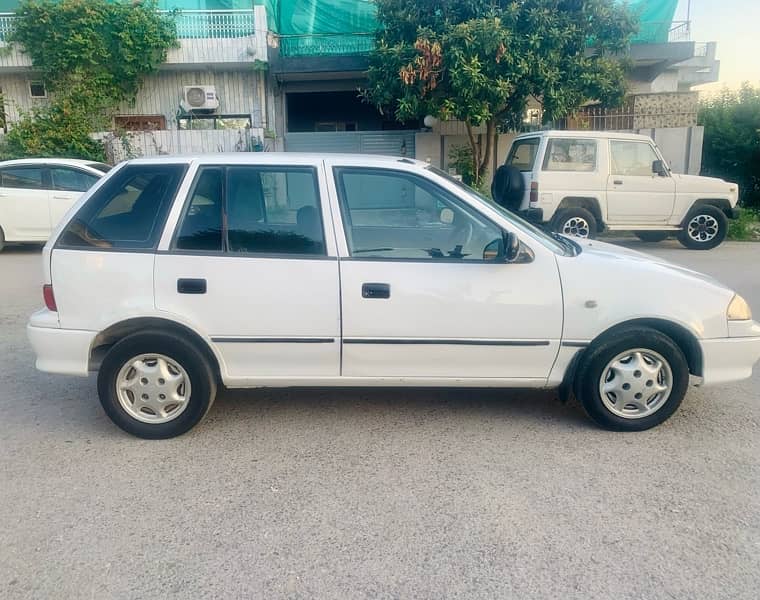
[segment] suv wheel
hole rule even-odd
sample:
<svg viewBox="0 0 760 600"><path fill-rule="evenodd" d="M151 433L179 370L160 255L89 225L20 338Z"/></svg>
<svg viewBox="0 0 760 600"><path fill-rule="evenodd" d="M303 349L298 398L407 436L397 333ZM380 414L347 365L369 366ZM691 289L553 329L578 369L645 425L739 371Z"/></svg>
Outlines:
<svg viewBox="0 0 760 600"><path fill-rule="evenodd" d="M113 422L125 431L139 437L149 439L164 439L182 435L203 419L213 402L216 391L216 381L212 370L203 354L181 337L167 333L136 333L122 340L113 346L105 356L98 375L98 392L102 406Z"/></svg>
<svg viewBox="0 0 760 600"><path fill-rule="evenodd" d="M704 205L691 211L684 222L684 229L678 233L678 239L681 244L690 249L705 250L715 248L723 242L728 232L728 221L726 215L717 207L710 205Z"/></svg>
<svg viewBox="0 0 760 600"><path fill-rule="evenodd" d="M634 233L641 241L647 242L654 243L663 241L669 237L670 233L667 231L635 231Z"/></svg>
<svg viewBox="0 0 760 600"><path fill-rule="evenodd" d="M590 346L582 360L575 384L576 395L588 414L596 423L605 428L620 431L639 431L651 428L667 420L678 408L687 390L689 375L688 365L682 351L670 338L655 330L644 327L633 327L602 338Z"/></svg>
<svg viewBox="0 0 760 600"><path fill-rule="evenodd" d="M562 209L557 212L551 222L551 229L556 232L565 235L589 239L594 239L597 237L598 229L597 221L591 212L584 208L579 207L573 208Z"/></svg>
<svg viewBox="0 0 760 600"><path fill-rule="evenodd" d="M0 252L2 252L4 248L5 244L4 232L3 231L1 227L0 229Z"/></svg>

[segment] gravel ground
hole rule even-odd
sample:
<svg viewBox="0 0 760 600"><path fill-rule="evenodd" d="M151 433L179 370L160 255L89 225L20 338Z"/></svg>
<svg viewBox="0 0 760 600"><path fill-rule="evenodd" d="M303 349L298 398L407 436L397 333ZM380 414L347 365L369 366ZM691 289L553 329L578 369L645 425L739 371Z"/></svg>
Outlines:
<svg viewBox="0 0 760 600"><path fill-rule="evenodd" d="M39 249L11 248L0 254L0 350L0 598L521 598L756 598L760 597L760 377L721 388L691 389L680 411L664 426L639 434L608 433L592 426L576 405L564 406L547 393L451 390L303 390L222 392L206 422L182 438L152 443L127 436L110 423L97 403L95 381L36 373L24 330L26 318L41 302ZM671 242L651 245L626 240L625 244L710 273L741 291L760 315L760 245L728 243L713 252L688 252Z"/></svg>

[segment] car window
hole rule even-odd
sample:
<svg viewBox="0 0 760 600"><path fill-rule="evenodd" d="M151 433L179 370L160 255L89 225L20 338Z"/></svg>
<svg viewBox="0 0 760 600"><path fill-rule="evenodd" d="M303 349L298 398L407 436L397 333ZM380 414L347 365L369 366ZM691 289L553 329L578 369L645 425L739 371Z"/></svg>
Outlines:
<svg viewBox="0 0 760 600"><path fill-rule="evenodd" d="M314 254L325 254L325 247L316 172L313 168L290 167L238 166L227 168L226 202L228 251L232 252L255 253Z"/></svg>
<svg viewBox="0 0 760 600"><path fill-rule="evenodd" d="M1 170L2 187L24 189L43 189L43 167L21 167L8 167Z"/></svg>
<svg viewBox="0 0 760 600"><path fill-rule="evenodd" d="M349 250L353 257L366 258L441 260L482 260L486 246L501 239L501 230L486 218L428 180L406 172L381 169L343 167L334 169ZM366 198L369 193L374 197L373 203L368 205Z"/></svg>
<svg viewBox="0 0 760 600"><path fill-rule="evenodd" d="M52 190L83 192L86 191L98 180L98 177L73 168L59 167L50 167Z"/></svg>
<svg viewBox="0 0 760 600"><path fill-rule="evenodd" d="M316 172L312 167L220 166L203 168L198 177L180 225L174 248L182 250L213 251L223 250L234 253L295 254L326 254Z"/></svg>
<svg viewBox="0 0 760 600"><path fill-rule="evenodd" d="M223 191L224 169L216 167L201 169L196 179L179 231L175 244L176 248L186 250L211 251L223 251Z"/></svg>
<svg viewBox="0 0 760 600"><path fill-rule="evenodd" d="M170 207L187 168L185 164L160 164L148 165L130 164L120 169L101 186L80 209L65 228L58 241L59 247L76 248L154 249L158 241Z"/></svg>
<svg viewBox="0 0 760 600"><path fill-rule="evenodd" d="M564 139L549 139L543 165L543 171L586 172L595 170L597 157L597 141L568 138Z"/></svg>
<svg viewBox="0 0 760 600"><path fill-rule="evenodd" d="M617 141L613 140L611 143L611 173L615 175L644 176L653 176L652 166L653 162L659 158L650 144L646 142L626 141Z"/></svg>
<svg viewBox="0 0 760 600"><path fill-rule="evenodd" d="M540 138L535 137L517 140L514 142L507 157L506 164L514 167L521 171L532 171L535 162L536 156L540 142Z"/></svg>

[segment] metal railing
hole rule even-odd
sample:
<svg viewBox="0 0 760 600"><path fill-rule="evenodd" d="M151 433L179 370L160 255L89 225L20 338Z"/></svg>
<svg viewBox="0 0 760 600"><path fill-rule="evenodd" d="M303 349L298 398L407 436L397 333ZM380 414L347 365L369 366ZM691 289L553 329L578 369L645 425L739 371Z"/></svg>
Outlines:
<svg viewBox="0 0 760 600"><path fill-rule="evenodd" d="M663 22L643 22L639 24L639 32L633 37L633 43L646 44L686 41L690 41L691 33L691 28L690 21L667 21Z"/></svg>
<svg viewBox="0 0 760 600"><path fill-rule="evenodd" d="M286 57L325 56L355 55L370 52L375 46L374 33L347 33L343 34L319 34L297 35L279 35L280 55Z"/></svg>
<svg viewBox="0 0 760 600"><path fill-rule="evenodd" d="M176 24L177 37L181 39L196 39L200 38L213 39L225 39L250 36L254 35L254 11L247 10L193 10L171 11L158 11L164 14L173 16ZM16 17L15 13L0 13L0 41L5 41L13 29Z"/></svg>
<svg viewBox="0 0 760 600"><path fill-rule="evenodd" d="M618 109L609 109L594 107L586 107L575 114L559 121L554 125L559 129L602 131L633 130L650 128L673 127L688 127L697 125L697 107L686 107L681 110L641 110L635 109L632 103Z"/></svg>

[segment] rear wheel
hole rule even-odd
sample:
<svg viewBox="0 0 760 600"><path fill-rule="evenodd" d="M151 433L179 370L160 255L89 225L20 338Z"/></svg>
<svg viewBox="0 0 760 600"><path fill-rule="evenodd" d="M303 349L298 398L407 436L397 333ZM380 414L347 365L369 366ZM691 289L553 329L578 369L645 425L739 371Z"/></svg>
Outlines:
<svg viewBox="0 0 760 600"><path fill-rule="evenodd" d="M688 365L683 353L670 338L655 330L643 327L632 327L603 338L589 347L581 363L575 385L576 395L588 414L596 423L605 428L620 431L639 431L651 428L667 420L679 407L687 390L689 375Z"/></svg>
<svg viewBox="0 0 760 600"><path fill-rule="evenodd" d="M2 228L0 228L0 252L2 252L4 248L5 244L5 240L4 235Z"/></svg>
<svg viewBox="0 0 760 600"><path fill-rule="evenodd" d="M635 235L640 239L645 242L655 243L663 241L668 238L670 234L666 231L634 231Z"/></svg>
<svg viewBox="0 0 760 600"><path fill-rule="evenodd" d="M551 229L556 232L565 235L589 239L596 239L598 231L598 223L592 213L586 209L581 207L562 209L557 212L551 222Z"/></svg>
<svg viewBox="0 0 760 600"><path fill-rule="evenodd" d="M113 346L105 356L98 375L98 392L102 406L113 422L125 431L139 437L149 439L164 439L181 435L200 422L212 405L216 391L216 381L209 363L200 351L181 337L166 333L136 333L122 340Z"/></svg>
<svg viewBox="0 0 760 600"><path fill-rule="evenodd" d="M684 224L684 229L678 233L678 239L681 244L690 249L703 250L708 250L716 247L722 243L728 234L728 219L721 209L711 205L703 205L691 211Z"/></svg>

